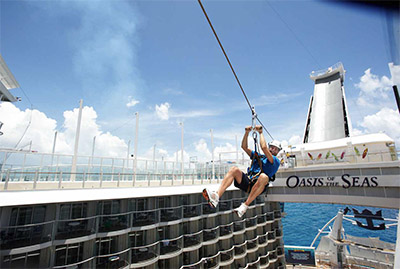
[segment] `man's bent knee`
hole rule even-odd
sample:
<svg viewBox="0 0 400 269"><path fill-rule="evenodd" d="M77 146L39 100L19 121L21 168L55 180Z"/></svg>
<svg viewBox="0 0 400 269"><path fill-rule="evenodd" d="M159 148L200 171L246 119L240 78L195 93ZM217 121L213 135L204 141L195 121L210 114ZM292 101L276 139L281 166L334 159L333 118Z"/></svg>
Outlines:
<svg viewBox="0 0 400 269"><path fill-rule="evenodd" d="M267 176L265 173L261 173L263 174L259 174L261 175L259 176L257 181L256 184L259 184L264 186L268 184L269 180L268 174Z"/></svg>

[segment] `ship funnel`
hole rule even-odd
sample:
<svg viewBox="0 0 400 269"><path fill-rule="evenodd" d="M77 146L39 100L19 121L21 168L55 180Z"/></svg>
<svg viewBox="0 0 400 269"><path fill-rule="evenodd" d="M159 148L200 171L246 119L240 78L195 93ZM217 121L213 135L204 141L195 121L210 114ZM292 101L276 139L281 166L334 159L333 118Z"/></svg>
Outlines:
<svg viewBox="0 0 400 269"><path fill-rule="evenodd" d="M314 93L310 100L310 102L306 124L303 141L303 143L318 142L326 141L349 137L351 132L351 125L348 113L344 89L343 85L345 72L343 65L340 62L326 69L318 71L314 71L310 74L310 78L315 82Z"/></svg>

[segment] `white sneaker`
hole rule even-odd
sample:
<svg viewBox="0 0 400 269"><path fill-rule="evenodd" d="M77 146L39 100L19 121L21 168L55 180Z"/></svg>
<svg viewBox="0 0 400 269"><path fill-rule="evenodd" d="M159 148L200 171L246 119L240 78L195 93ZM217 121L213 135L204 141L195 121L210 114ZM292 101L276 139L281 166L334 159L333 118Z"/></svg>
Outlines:
<svg viewBox="0 0 400 269"><path fill-rule="evenodd" d="M238 216L239 218L243 218L242 217L246 212L248 208L248 206L244 203L243 203L240 205L241 206L235 209L234 210Z"/></svg>
<svg viewBox="0 0 400 269"><path fill-rule="evenodd" d="M219 198L218 194L214 191L210 191L209 189L205 188L202 193L204 198L205 198L208 203L212 208L216 208L217 207L219 202Z"/></svg>

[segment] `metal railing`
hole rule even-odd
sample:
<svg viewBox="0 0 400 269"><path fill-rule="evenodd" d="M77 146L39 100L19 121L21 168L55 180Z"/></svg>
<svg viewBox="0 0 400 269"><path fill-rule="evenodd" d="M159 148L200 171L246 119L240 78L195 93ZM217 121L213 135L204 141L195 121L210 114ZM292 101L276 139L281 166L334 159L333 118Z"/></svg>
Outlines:
<svg viewBox="0 0 400 269"><path fill-rule="evenodd" d="M36 189L45 182L50 183L59 183L49 188L54 189L66 188L65 183L70 182L74 182L74 188L80 187L76 182L81 183L81 188L90 187L94 187L92 182L96 182L95 187L104 187L103 184L108 187L133 186L155 185L157 182L161 185L165 184L174 185L176 180L180 184L202 184L216 180L221 180L231 167L239 164L232 162L225 162L221 160L214 162L197 163L189 162L176 162L164 160L154 160L130 158L118 158L83 156L78 156L75 169L72 168L73 155L13 151L11 150L0 150L0 184L4 181L4 186L0 190L9 190L9 184L20 183L32 183L31 186L24 187L24 189ZM106 182L114 182L115 184L110 184ZM244 163L247 165L248 161Z"/></svg>

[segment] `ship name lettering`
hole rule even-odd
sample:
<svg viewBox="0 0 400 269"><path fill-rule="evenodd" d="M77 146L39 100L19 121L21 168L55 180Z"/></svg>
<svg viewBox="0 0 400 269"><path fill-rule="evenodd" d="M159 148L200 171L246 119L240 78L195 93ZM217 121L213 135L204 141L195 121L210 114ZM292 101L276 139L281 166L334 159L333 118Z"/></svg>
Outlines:
<svg viewBox="0 0 400 269"><path fill-rule="evenodd" d="M364 177L363 179L358 176L350 176L349 174L346 174L342 175L342 181L345 183L341 186L346 189L352 187L376 187L378 186L377 177L374 176L369 178L370 177Z"/></svg>

